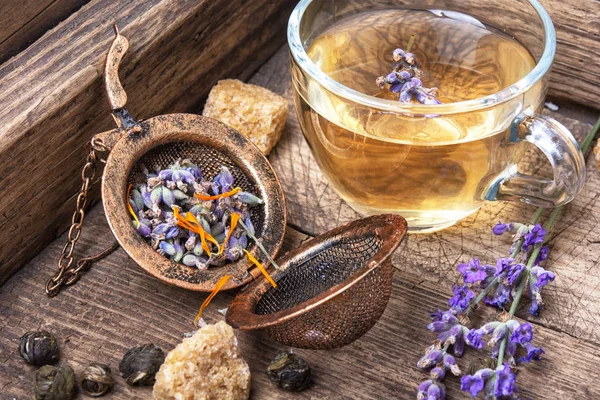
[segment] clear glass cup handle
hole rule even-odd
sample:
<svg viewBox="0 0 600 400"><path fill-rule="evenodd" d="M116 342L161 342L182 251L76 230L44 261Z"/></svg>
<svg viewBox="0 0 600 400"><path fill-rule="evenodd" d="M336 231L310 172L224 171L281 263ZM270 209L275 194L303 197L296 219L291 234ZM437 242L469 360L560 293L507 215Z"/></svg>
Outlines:
<svg viewBox="0 0 600 400"><path fill-rule="evenodd" d="M507 173L498 177L491 185L485 196L486 200L497 200L518 201L541 207L554 207L565 204L572 200L584 185L586 168L584 157L576 141L568 129L554 119L545 116L522 113L513 122L510 129L510 141L514 143L524 140L535 145L544 153L551 163L554 174L553 180L544 179L519 173L514 165Z"/></svg>

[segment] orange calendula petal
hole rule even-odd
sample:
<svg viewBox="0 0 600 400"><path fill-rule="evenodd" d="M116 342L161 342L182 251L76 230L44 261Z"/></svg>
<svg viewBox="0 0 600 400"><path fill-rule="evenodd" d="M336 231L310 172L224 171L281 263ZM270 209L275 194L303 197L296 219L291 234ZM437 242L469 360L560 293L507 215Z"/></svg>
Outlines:
<svg viewBox="0 0 600 400"><path fill-rule="evenodd" d="M202 304L198 313L194 320L194 324L197 325L198 322L202 315L204 310L209 304L214 297L216 295L232 276L230 275L224 275L218 282L211 293L205 300Z"/></svg>
<svg viewBox="0 0 600 400"><path fill-rule="evenodd" d="M128 187L127 192L127 206L130 213L133 217L135 221L136 221L138 225L140 224L139 220L131 205L130 200L130 195L131 189L133 185L131 183Z"/></svg>
<svg viewBox="0 0 600 400"><path fill-rule="evenodd" d="M222 194L211 196L207 195L195 194L194 196L199 199L204 201L215 200L232 196L242 191L240 187L237 187L229 191Z"/></svg>
<svg viewBox="0 0 600 400"><path fill-rule="evenodd" d="M233 232L236 227L239 220L241 216L239 213L233 213L231 216L231 221L229 230L225 238L225 239L220 248L219 253L220 254L223 252L228 241Z"/></svg>
<svg viewBox="0 0 600 400"><path fill-rule="evenodd" d="M192 222L197 226L199 231L202 231L199 233L203 242L203 246L204 250L208 252L209 256L211 255L211 251L207 251L208 245L205 240L207 240L213 243L218 249L219 245L219 244L214 237L204 230L202 226L196 218L192 213L187 213L186 216L186 220ZM206 244L206 248L204 248L205 243Z"/></svg>
<svg viewBox="0 0 600 400"><path fill-rule="evenodd" d="M263 274L269 283L275 288L278 287L276 283L271 277L266 270L263 265L246 250L244 248L244 251L246 254L250 262L257 266L258 268Z"/></svg>

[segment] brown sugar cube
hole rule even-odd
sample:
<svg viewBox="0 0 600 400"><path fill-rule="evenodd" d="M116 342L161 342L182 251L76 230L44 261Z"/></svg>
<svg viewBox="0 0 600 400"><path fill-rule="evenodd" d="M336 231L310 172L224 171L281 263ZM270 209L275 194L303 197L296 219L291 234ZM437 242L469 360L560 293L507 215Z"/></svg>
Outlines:
<svg viewBox="0 0 600 400"><path fill-rule="evenodd" d="M216 324L205 326L197 331L193 336L185 339L168 353L156 376L156 381L153 388L153 396L155 400L245 400L249 399L251 375L249 365L239 356L237 341L232 328L222 321Z"/></svg>
<svg viewBox="0 0 600 400"><path fill-rule="evenodd" d="M287 101L282 97L264 88L232 79L220 80L211 90L203 112L203 116L213 118L230 126L252 141L266 156L280 139L285 123L288 106Z"/></svg>

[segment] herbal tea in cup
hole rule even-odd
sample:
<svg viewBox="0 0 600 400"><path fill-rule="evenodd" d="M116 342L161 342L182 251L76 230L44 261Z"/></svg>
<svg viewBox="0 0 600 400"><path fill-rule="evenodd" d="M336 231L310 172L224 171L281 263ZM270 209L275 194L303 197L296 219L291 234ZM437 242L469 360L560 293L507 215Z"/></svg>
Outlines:
<svg viewBox="0 0 600 400"><path fill-rule="evenodd" d="M502 12L479 6L468 6L469 1L456 2L451 9L419 9L406 3L373 1L306 1L300 3L291 17L288 31L291 53L295 102L302 130L322 171L332 186L348 204L363 214L398 213L405 217L412 231L430 231L449 226L477 210L485 200L514 199L545 206L553 206L570 201L582 186L584 169L583 158L571 134L556 121L533 115L542 106L547 87L546 75L554 54L554 31L543 9L534 1L521 1L523 8L515 8L514 1L494 1L496 5L505 7ZM516 166L525 149L525 142L535 143L553 163L555 175L552 181L519 174ZM513 33L506 27L518 22L515 12L530 21L527 32ZM530 7L530 16L523 10Z"/></svg>

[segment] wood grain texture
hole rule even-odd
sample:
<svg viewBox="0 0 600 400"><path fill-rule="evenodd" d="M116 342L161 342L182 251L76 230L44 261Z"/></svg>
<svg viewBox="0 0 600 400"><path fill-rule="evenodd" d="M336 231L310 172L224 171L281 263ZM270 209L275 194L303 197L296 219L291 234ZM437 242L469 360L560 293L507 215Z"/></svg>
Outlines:
<svg viewBox="0 0 600 400"><path fill-rule="evenodd" d="M0 4L0 64L17 54L43 35L47 31L68 17L89 0L2 0Z"/></svg>
<svg viewBox="0 0 600 400"><path fill-rule="evenodd" d="M600 210L597 206L600 194L600 175L596 171L591 157L586 186L576 199L568 205L550 236L551 250L549 264L558 276L557 281L543 292L547 310L537 322L578 337L600 344L600 330L594 322L600 318L600 310L596 305L600 298L600 272L595 268L600 262L600 235L598 228L600 221ZM286 51L282 49L253 76L252 83L270 88L290 100L290 110L285 135L269 157L284 187L287 203L289 224L310 235L319 234L340 224L358 218L359 214L347 205L328 184L318 167L300 130L291 99L291 84L289 76L284 72L288 63ZM529 220L535 208L511 203L487 203L475 214L453 227L431 235L410 235L397 253L397 265L404 271L412 271L410 282L449 295L451 284L440 284L457 281L459 276L454 266L473 257L492 263L499 256L508 254L509 238L493 236L490 229L498 220L524 222ZM531 149L520 164L520 168L525 172L550 176L551 171L544 155ZM576 137L582 138L592 126L556 114L551 114L570 129ZM531 319L524 308L518 315Z"/></svg>
<svg viewBox="0 0 600 400"><path fill-rule="evenodd" d="M600 92L598 88L600 84L600 60L598 53L600 46L600 1L594 0L539 0L551 16L556 31L557 41L556 55L551 74L549 95L573 101L600 109Z"/></svg>
<svg viewBox="0 0 600 400"><path fill-rule="evenodd" d="M66 227L73 204L65 205L80 185L80 173L85 157L83 146L93 134L113 127L102 87L102 71L106 53L113 36L111 24L118 22L122 33L131 41L131 47L122 64L121 78L129 96L128 108L136 118L145 118L163 113L194 110L217 80L226 77L247 77L282 44L284 30L294 1L182 1L166 0L130 1L93 0L27 49L0 67L0 89L3 105L0 109L0 181L3 195L0 199L0 242L17 241L19 245L19 252L3 247L0 251L0 282L4 281L41 247Z"/></svg>
<svg viewBox="0 0 600 400"><path fill-rule="evenodd" d="M78 373L91 361L107 363L115 373L116 383L111 399L150 399L150 388L130 388L118 374L118 364L123 354L131 347L150 342L158 344L167 352L181 340L184 333L194 329L192 321L205 295L168 286L149 276L120 250L94 266L77 284L50 300L43 292L43 284L51 274L63 241L56 240L0 288L0 400L31 399L31 377L35 369L22 361L17 352L19 337L27 331L40 328L52 331L59 339L62 363L69 363ZM424 328L429 321L428 312L445 306L445 297L436 290L411 283L413 273L399 270L395 273L390 302L379 322L363 338L344 348L328 351L296 350L312 365L315 384L308 390L296 395L281 391L269 382L264 372L270 360L282 347L260 332L237 332L242 355L250 364L252 376L252 399L414 399L417 384L424 376L415 365L423 350L435 336ZM518 379L523 385L523 397L533 399L572 398L594 399L600 396L600 385L593 376L600 367L600 357L596 344L539 325L534 327L536 340L544 345L548 354L544 361L521 369ZM96 252L113 240L100 207L96 206L89 216L93 229L82 236L81 253ZM211 324L224 318L217 310L226 307L233 298L233 293L220 293L205 312L205 320ZM307 236L291 228L287 230L284 252L299 245ZM466 399L471 397L460 391L458 378L446 378L449 399ZM465 370L474 359L472 351L458 361ZM555 376L550 385L545 383L548 376ZM486 318L493 318L493 312L486 312ZM447 282L438 284L438 289L447 286Z"/></svg>
<svg viewBox="0 0 600 400"><path fill-rule="evenodd" d="M241 353L252 369L252 399L415 399L417 385L425 376L414 364L435 336L426 330L429 312L445 306L451 285L457 278L453 271L457 262L472 255L491 258L505 251L508 244L488 232L495 219L520 220L528 217L531 209L491 203L473 217L453 228L431 235L410 235L396 254L394 264L396 268L390 302L381 319L367 335L349 346L333 351L296 351L313 366L315 384L304 393L292 394L281 391L268 382L264 371L269 361L281 347L260 332L238 332ZM183 333L193 329L192 321L205 295L167 286L146 274L120 250L97 264L74 286L50 300L43 292L44 283L52 275L64 238L59 238L51 244L0 288L0 400L31 398L31 376L34 370L19 358L17 350L19 337L26 331L41 328L52 331L59 337L62 361L71 364L78 373L91 361L108 363L116 373L120 359L128 348L152 341L169 350L180 341ZM546 309L542 320L533 320L536 342L543 344L547 352L544 361L523 367L518 373L523 399L600 399L600 384L596 378L600 363L596 309L597 265L600 251L592 241L597 241L597 216L591 208L597 196L598 177L591 175L584 194L569 207L554 232L550 266L559 276L554 284L545 289ZM319 233L357 216L327 187L301 135L292 111L282 140L271 155L271 160L281 179L287 198L290 220L307 233ZM290 98L287 56L284 48L252 78L251 82L267 86ZM100 207L96 206L89 215L89 227L82 236L79 254L89 254L100 250L113 240ZM132 389L118 376L111 399L150 399L149 388ZM206 321L212 323L224 318L217 310L228 305L234 293L220 293L206 311ZM296 247L310 236L289 227L282 252ZM459 379L450 376L446 381L449 399L466 399L471 397L459 390ZM465 371L474 360L475 352L470 351L458 362ZM580 135L588 127L571 120L562 120ZM523 168L538 169L543 160L533 158ZM489 320L495 315L491 309L482 308L483 317Z"/></svg>

